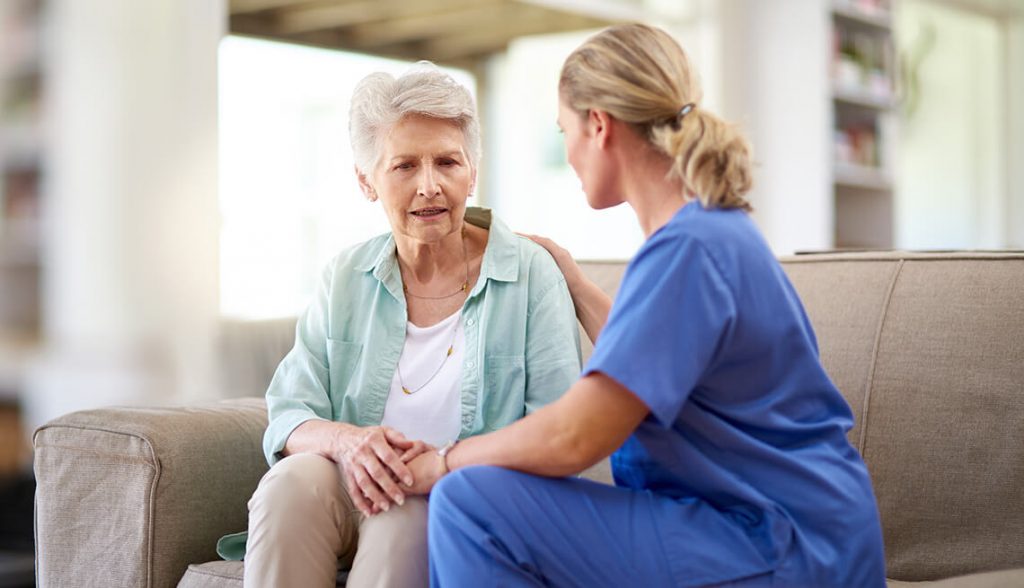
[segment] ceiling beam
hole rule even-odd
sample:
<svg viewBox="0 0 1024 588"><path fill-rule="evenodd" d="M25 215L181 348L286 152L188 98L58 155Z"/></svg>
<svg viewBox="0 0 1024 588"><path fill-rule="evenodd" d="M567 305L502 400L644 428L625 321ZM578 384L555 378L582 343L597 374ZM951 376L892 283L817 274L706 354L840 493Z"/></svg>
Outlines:
<svg viewBox="0 0 1024 588"><path fill-rule="evenodd" d="M601 28L634 14L632 9L611 14L606 7L617 4L606 0L594 0L593 4L579 0L422 0L412 3L402 0L232 0L230 30L234 33L306 45L347 50L410 60L427 59L441 63L472 63L488 55L505 50L510 41L521 36ZM599 7L603 10L584 10L576 4ZM249 12L234 12L235 6L253 10ZM266 8L275 2L278 8Z"/></svg>
<svg viewBox="0 0 1024 588"><path fill-rule="evenodd" d="M635 4L631 6L627 3L613 0L514 0L517 4L540 7L556 12L592 18L606 21L610 24L615 23L640 21L644 19L644 14Z"/></svg>
<svg viewBox="0 0 1024 588"><path fill-rule="evenodd" d="M324 2L280 10L277 17L282 34L304 33L310 31L352 26L403 18L426 16L454 9L463 9L498 3L506 0L436 0L411 3L404 0L350 0L346 2Z"/></svg>
<svg viewBox="0 0 1024 588"><path fill-rule="evenodd" d="M500 36L503 29L522 18L534 18L532 11L506 1L500 3L435 13L427 15L394 18L387 21L351 27L347 31L355 41L368 47L382 46L419 39L426 40L451 35L456 35L466 31L485 31L495 36Z"/></svg>
<svg viewBox="0 0 1024 588"><path fill-rule="evenodd" d="M571 15L563 15L563 18L540 18L522 19L512 22L497 35L493 31L479 30L471 30L428 40L422 44L422 50L430 59L442 62L478 58L506 49L510 42L523 36L565 32L572 30L600 29L609 23L603 21Z"/></svg>
<svg viewBox="0 0 1024 588"><path fill-rule="evenodd" d="M295 6L303 4L302 0L229 0L229 11L230 15L251 13L290 6Z"/></svg>

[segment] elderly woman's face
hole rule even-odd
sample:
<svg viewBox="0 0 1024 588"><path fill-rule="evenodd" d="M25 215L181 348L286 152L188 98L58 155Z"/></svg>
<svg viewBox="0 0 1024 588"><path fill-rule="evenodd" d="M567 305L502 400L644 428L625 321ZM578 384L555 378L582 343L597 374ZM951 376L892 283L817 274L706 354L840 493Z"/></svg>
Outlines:
<svg viewBox="0 0 1024 588"><path fill-rule="evenodd" d="M455 123L438 119L414 115L405 117L395 124L382 142L380 158L372 177L362 179L363 188L379 198L388 216L393 232L423 242L432 242L461 229L467 198L475 183L475 171L467 157L463 133Z"/></svg>

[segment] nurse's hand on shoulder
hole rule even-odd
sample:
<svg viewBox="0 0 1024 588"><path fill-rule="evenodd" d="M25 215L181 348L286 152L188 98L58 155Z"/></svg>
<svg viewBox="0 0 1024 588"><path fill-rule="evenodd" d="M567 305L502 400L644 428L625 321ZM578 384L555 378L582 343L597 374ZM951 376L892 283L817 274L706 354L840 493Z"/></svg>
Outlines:
<svg viewBox="0 0 1024 588"><path fill-rule="evenodd" d="M552 240L548 238L537 235L522 233L518 234L531 240L546 249L555 261L566 280L567 285L570 290L584 277L581 269L575 261L571 254Z"/></svg>

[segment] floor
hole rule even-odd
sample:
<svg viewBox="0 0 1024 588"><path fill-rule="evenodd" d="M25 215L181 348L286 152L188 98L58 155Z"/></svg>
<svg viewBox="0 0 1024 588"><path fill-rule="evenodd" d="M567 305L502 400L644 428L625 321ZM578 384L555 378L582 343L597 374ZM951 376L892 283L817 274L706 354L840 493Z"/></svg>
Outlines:
<svg viewBox="0 0 1024 588"><path fill-rule="evenodd" d="M16 407L6 403L0 403L0 588L27 588L35 586L34 573L33 508L35 487L27 447Z"/></svg>
<svg viewBox="0 0 1024 588"><path fill-rule="evenodd" d="M32 553L13 553L0 551L0 588L31 588L35 587L34 576L34 557Z"/></svg>

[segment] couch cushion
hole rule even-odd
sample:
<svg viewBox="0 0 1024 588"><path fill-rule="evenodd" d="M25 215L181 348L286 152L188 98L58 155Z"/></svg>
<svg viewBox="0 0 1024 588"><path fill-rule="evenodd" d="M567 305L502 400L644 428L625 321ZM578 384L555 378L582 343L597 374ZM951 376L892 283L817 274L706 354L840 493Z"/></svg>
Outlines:
<svg viewBox="0 0 1024 588"><path fill-rule="evenodd" d="M189 565L185 574L178 584L178 588L242 588L244 565L242 561L213 561L205 563Z"/></svg>
<svg viewBox="0 0 1024 588"><path fill-rule="evenodd" d="M213 561L201 564L194 564L189 566L184 576L178 584L178 588L239 588L243 586L244 565L243 561ZM339 587L345 587L347 580L348 572L344 570L339 570L335 585Z"/></svg>
<svg viewBox="0 0 1024 588"><path fill-rule="evenodd" d="M254 397L263 397L280 362L294 345L296 317L248 321L227 319L221 322L218 332L218 343L219 390L223 398Z"/></svg>
<svg viewBox="0 0 1024 588"><path fill-rule="evenodd" d="M1024 568L975 574L934 581L912 582L907 582L890 579L887 583L888 588L1019 588L1024 585Z"/></svg>
<svg viewBox="0 0 1024 588"><path fill-rule="evenodd" d="M579 264L585 275L610 296L614 298L626 268L626 262L601 261L581 261ZM580 338L582 357L584 365L589 358L593 350L593 346L584 330L580 324Z"/></svg>
<svg viewBox="0 0 1024 588"><path fill-rule="evenodd" d="M259 444L266 425L266 409L262 399L243 399L182 408L107 408L67 414L40 428L35 435L37 579L42 586L133 586L159 588L177 585L189 563L215 558L216 539L225 533L246 528L246 502L267 468Z"/></svg>
<svg viewBox="0 0 1024 588"><path fill-rule="evenodd" d="M787 259L784 264L807 308L818 335L824 365L859 415L854 437L871 473L883 525L889 576L900 580L927 581L987 570L1024 567L1024 491L1024 322L1024 253L907 254L898 253L819 255Z"/></svg>
<svg viewBox="0 0 1024 588"><path fill-rule="evenodd" d="M783 267L800 296L817 336L822 363L833 381L843 394L854 413L855 423L849 434L850 441L859 451L863 449L861 420L868 391L882 318L899 266L899 261L891 259L865 259L836 256L799 256L783 260Z"/></svg>
<svg viewBox="0 0 1024 588"><path fill-rule="evenodd" d="M1024 566L1024 312L1024 256L999 260L942 258L905 261L892 293L881 336L868 406L866 434L862 452L872 472L885 531L889 576L900 579L927 580L986 570Z"/></svg>

